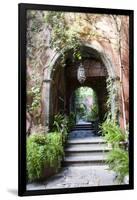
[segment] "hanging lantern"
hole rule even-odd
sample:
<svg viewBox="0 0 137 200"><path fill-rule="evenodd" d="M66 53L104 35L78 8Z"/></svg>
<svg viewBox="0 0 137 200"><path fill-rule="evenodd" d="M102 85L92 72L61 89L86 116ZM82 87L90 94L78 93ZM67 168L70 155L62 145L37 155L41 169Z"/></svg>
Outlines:
<svg viewBox="0 0 137 200"><path fill-rule="evenodd" d="M77 74L77 78L78 80L81 84L84 83L85 79L86 80L85 70L83 65L81 63L79 67L78 66Z"/></svg>

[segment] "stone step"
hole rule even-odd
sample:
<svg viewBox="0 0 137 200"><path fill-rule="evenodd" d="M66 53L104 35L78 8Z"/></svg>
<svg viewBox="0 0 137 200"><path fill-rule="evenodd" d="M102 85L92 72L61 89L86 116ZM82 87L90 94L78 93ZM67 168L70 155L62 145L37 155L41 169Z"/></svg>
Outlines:
<svg viewBox="0 0 137 200"><path fill-rule="evenodd" d="M104 149L106 150L101 151L103 150L98 150L92 151L94 150L80 151L74 151L76 150L72 151L67 151L66 149L65 154L66 158L68 156L93 156L104 155L102 154L107 155L109 151L109 149Z"/></svg>
<svg viewBox="0 0 137 200"><path fill-rule="evenodd" d="M95 127L74 127L71 129L76 130L82 130L85 129L83 130L92 129Z"/></svg>
<svg viewBox="0 0 137 200"><path fill-rule="evenodd" d="M106 159L106 155L94 155L90 156L66 156L64 159L63 166L73 166L77 165L79 166L84 165L88 166L86 165L94 165L99 164L97 165L105 164Z"/></svg>
<svg viewBox="0 0 137 200"><path fill-rule="evenodd" d="M74 126L74 128L77 127L90 127L95 126L96 123L91 123L93 124L78 124Z"/></svg>
<svg viewBox="0 0 137 200"><path fill-rule="evenodd" d="M83 126L81 127L86 126L91 126L93 124L90 123L88 124L76 124L75 127L80 127Z"/></svg>
<svg viewBox="0 0 137 200"><path fill-rule="evenodd" d="M72 154L83 154L81 155L89 154L87 155L95 153L100 153L109 152L111 149L107 147L102 147L104 148L98 147L90 147L84 146L86 147L79 148L76 146L72 146L74 147L69 147L65 149L65 154L68 155L69 153Z"/></svg>
<svg viewBox="0 0 137 200"><path fill-rule="evenodd" d="M77 131L88 131L95 132L95 130L91 128L80 128L76 129L71 129L71 131L74 131L72 132Z"/></svg>
<svg viewBox="0 0 137 200"><path fill-rule="evenodd" d="M85 149L90 150L95 148L99 149L103 149L108 147L107 144L103 143L73 143L69 144L69 142L66 146L66 149L70 148L73 149L71 148L81 150L81 149Z"/></svg>
<svg viewBox="0 0 137 200"><path fill-rule="evenodd" d="M102 138L100 137L91 137L90 139L90 136L87 140L87 138L80 139L82 138L68 139L68 142L66 143L71 144L77 144L75 145L80 144L103 144L107 142Z"/></svg>
<svg viewBox="0 0 137 200"><path fill-rule="evenodd" d="M73 153L78 152L82 152L80 153L84 152L82 153L87 152L87 153L90 152L107 152L111 150L111 149L107 147L108 146L101 148L103 147L96 146L98 147L94 146L91 147L85 146L81 148L78 148L78 146L75 146L71 147L65 148L65 152L69 152L71 153L75 152Z"/></svg>
<svg viewBox="0 0 137 200"><path fill-rule="evenodd" d="M73 127L89 127L95 124L96 123L91 123L93 124L77 124Z"/></svg>
<svg viewBox="0 0 137 200"><path fill-rule="evenodd" d="M90 124L88 125L76 125L73 127L91 127L93 125Z"/></svg>
<svg viewBox="0 0 137 200"><path fill-rule="evenodd" d="M73 131L69 133L69 139L87 139L85 138L90 139L92 137L100 137L96 135L95 136L95 132L90 130L86 131L84 130L80 130L78 131Z"/></svg>
<svg viewBox="0 0 137 200"><path fill-rule="evenodd" d="M95 126L76 126L72 128L74 129L78 129L89 128L90 129L94 127Z"/></svg>

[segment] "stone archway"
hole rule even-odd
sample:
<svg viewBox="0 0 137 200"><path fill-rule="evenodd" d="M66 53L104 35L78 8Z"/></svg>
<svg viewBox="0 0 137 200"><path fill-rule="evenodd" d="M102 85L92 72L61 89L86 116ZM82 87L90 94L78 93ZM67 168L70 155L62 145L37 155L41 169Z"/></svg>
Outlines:
<svg viewBox="0 0 137 200"><path fill-rule="evenodd" d="M61 67L60 61L61 55L56 54L52 61L50 69L48 72L48 78L45 82L45 96L46 112L45 110L46 125L48 126L52 123L53 116L59 112L64 112L68 114L69 112L69 103L71 94L76 88L80 86L80 84L77 79L76 76L77 67L78 63L72 63L72 55L71 50L66 59L66 68ZM103 49L97 41L96 43L91 45L87 44L81 46L81 52L84 58L83 62L87 72L87 78L83 86L88 86L93 88L97 93L99 101L100 110L103 114L100 119L103 119L104 112L106 109L104 105L107 97L106 80L108 76L113 80L113 84L116 84L117 88L117 78L115 74L114 67L109 57L105 53ZM116 99L112 99L111 106L111 112L113 113L118 111Z"/></svg>

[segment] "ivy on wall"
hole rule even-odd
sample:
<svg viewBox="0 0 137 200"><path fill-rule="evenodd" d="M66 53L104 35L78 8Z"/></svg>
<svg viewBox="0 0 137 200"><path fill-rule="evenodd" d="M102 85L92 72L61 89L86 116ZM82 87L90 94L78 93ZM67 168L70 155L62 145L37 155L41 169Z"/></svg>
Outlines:
<svg viewBox="0 0 137 200"><path fill-rule="evenodd" d="M67 22L65 15L65 13L61 12L51 12L49 11L46 16L45 18L47 23L48 23L52 30L51 33L51 42L50 40L51 48L53 48L54 49L62 55L62 65L65 66L65 59L67 55L66 55L68 50L72 50L74 59L81 60L80 45L81 44L80 39L78 36L78 33L76 29L74 27L73 29L69 27L69 25Z"/></svg>
<svg viewBox="0 0 137 200"><path fill-rule="evenodd" d="M118 89L119 85L117 84L119 84L119 80L115 79L117 78L113 78L109 76L108 77L106 81L107 85L108 96L107 103L106 101L108 112L105 114L107 114L107 118L110 119L111 119L115 122L118 123L118 118L119 104Z"/></svg>

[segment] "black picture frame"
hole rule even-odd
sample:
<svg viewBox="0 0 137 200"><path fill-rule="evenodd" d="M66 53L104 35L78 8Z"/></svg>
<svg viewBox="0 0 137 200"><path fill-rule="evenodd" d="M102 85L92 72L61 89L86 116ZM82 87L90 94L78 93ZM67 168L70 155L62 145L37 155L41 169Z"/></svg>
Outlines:
<svg viewBox="0 0 137 200"><path fill-rule="evenodd" d="M19 92L18 90L19 98L19 115L18 113L19 121L19 127L18 148L19 152L18 163L18 195L20 196L43 195L52 194L71 193L92 192L122 190L128 190L134 188L134 133L133 135L134 127L133 107L134 91L133 87L134 75L133 73L134 69L134 65L133 61L134 57L134 48L133 44L134 44L133 38L134 26L134 11L132 10L113 9L103 8L76 7L68 6L48 5L32 4L28 4L22 3L18 5L19 13L18 19L19 25L18 23L19 31L18 29L19 35L18 41L19 43L19 58L18 56L19 64L19 72L18 76ZM129 157L130 161L129 168L130 169L129 174L129 184L125 185L100 186L75 188L67 189L66 188L62 189L57 189L37 190L27 191L26 188L26 135L25 131L26 123L26 41L26 10L41 10L56 11L79 12L84 13L86 12L91 13L108 14L125 15L129 15L129 69L130 67L129 74L129 84L130 88L129 93L129 107L130 105L129 112L129 131L130 129L129 139L130 143L129 148Z"/></svg>

